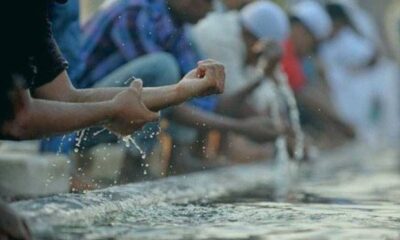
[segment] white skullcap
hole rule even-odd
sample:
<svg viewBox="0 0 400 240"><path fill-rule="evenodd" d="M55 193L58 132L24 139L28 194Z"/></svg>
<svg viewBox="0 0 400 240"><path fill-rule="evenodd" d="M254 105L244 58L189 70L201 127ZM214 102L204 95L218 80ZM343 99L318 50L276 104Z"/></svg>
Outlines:
<svg viewBox="0 0 400 240"><path fill-rule="evenodd" d="M360 7L358 3L354 0L332 0L331 3L335 3L341 5L345 10L350 20L353 25L359 32L363 36L367 38L371 41L380 46L384 43L380 37L379 29L376 23L366 11Z"/></svg>
<svg viewBox="0 0 400 240"><path fill-rule="evenodd" d="M291 14L299 19L310 31L314 36L317 40L322 40L328 37L332 30L332 22L328 14L324 8L318 3L314 1L306 0L294 5L291 10Z"/></svg>
<svg viewBox="0 0 400 240"><path fill-rule="evenodd" d="M287 16L283 10L277 5L269 1L257 1L247 5L240 11L240 15L243 26L255 36L259 39L270 39L278 41L284 40L288 35L290 27L289 26L289 22Z"/></svg>

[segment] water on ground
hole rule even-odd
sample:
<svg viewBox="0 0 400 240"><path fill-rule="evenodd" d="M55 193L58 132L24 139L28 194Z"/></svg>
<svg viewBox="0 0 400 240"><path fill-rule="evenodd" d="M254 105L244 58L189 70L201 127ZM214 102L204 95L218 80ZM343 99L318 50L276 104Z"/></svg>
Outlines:
<svg viewBox="0 0 400 240"><path fill-rule="evenodd" d="M148 183L128 186L90 193L84 196L78 195L55 196L51 198L15 203L14 207L30 219L37 238L61 239L252 239L400 239L400 162L395 151L391 150L379 151L373 154L364 148L350 148L345 151L329 155L319 162L302 167L301 176L286 199L274 200L274 187L271 166L263 165L236 167Z"/></svg>

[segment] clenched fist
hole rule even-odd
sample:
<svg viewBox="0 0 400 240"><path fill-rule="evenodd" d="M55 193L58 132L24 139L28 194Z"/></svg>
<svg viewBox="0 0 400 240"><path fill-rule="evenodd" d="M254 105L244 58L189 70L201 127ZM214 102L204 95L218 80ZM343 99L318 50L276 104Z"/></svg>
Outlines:
<svg viewBox="0 0 400 240"><path fill-rule="evenodd" d="M194 96L205 96L213 94L218 94L223 93L224 89L225 81L225 73L224 66L220 63L214 60L207 60L199 61L197 68L189 72L179 83L179 88L182 94L188 94Z"/></svg>

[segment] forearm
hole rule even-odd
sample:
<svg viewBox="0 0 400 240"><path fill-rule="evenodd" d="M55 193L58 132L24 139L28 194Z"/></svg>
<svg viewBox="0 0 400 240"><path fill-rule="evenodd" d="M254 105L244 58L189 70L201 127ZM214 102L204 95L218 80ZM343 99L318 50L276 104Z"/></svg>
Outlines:
<svg viewBox="0 0 400 240"><path fill-rule="evenodd" d="M142 98L143 102L147 108L153 111L158 111L171 106L178 105L194 97L198 96L200 92L204 92L205 88L204 84L199 82L198 84L194 83L190 85L180 84L176 84L167 86L157 87L152 87L144 88L142 94ZM77 90L75 99L77 99L76 102L91 102L104 101L111 100L113 97L126 88L121 87L117 88L108 88L86 89Z"/></svg>
<svg viewBox="0 0 400 240"><path fill-rule="evenodd" d="M58 75L54 80L49 83L38 88L33 91L33 97L39 99L51 100L64 102L79 103L87 103L107 101L112 99L118 94L126 88L122 87L108 88L97 88L81 89L77 89L72 85L66 70Z"/></svg>
<svg viewBox="0 0 400 240"><path fill-rule="evenodd" d="M178 107L174 108L173 117L176 121L182 124L195 128L203 130L207 130L216 129L222 131L232 131L239 132L241 128L238 120L220 115L214 114L209 112L205 113L203 111L187 105L186 104Z"/></svg>
<svg viewBox="0 0 400 240"><path fill-rule="evenodd" d="M34 97L42 99L76 103L90 103L108 101L114 98L118 94L126 89L127 87L94 88L88 89L75 89L70 82L67 73L63 72L52 82L34 91ZM144 88L142 94L142 98L147 108L153 111L157 111L170 106L179 104L198 95L206 89L204 82L199 81L195 81L190 84L176 84L167 86Z"/></svg>
<svg viewBox="0 0 400 240"><path fill-rule="evenodd" d="M49 135L62 134L85 128L90 126L104 123L112 118L114 110L110 102L87 103L85 104L67 103L52 101L32 99L29 104L28 108L23 112L17 115L15 119L6 123L2 129L3 134L18 139L30 139L49 136Z"/></svg>

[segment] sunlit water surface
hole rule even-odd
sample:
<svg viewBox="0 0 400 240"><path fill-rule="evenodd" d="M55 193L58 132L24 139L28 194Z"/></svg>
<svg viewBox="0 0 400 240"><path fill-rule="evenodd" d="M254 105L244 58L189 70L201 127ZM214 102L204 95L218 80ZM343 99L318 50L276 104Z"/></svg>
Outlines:
<svg viewBox="0 0 400 240"><path fill-rule="evenodd" d="M187 199L180 202L178 197L169 195L161 190L154 191L154 186L146 186L128 194L134 195L147 188L153 193L145 195L135 202L119 206L121 210L106 211L99 207L94 215L87 211L72 213L58 208L73 208L74 203L83 209L96 204L96 200L84 199L76 195L70 200L72 196L62 196L40 201L15 203L14 206L30 218L37 227L34 231L38 238L61 239L396 239L400 239L400 170L397 154L391 150L380 151L376 154L366 153L367 149L350 150L332 155L311 166L304 166L300 177L285 201L279 202L274 199L274 186L269 177L261 176L264 171L266 175L271 174L267 166L242 168L233 170L225 176L216 172L206 176L179 178L176 182L185 181L179 188L175 182L160 183L161 188L169 188L173 195L180 195ZM125 190L106 191L103 195L112 194L111 198L129 198L129 196L120 196ZM56 212L63 221L57 221L48 216L54 216ZM238 185L239 192L234 192L236 182L247 182ZM193 187L193 193L186 189L185 184ZM160 195L159 200L154 200L154 195ZM207 184L214 187L202 189ZM214 192L204 194L202 190ZM260 179L253 181L248 178ZM149 198L155 201L145 200Z"/></svg>

